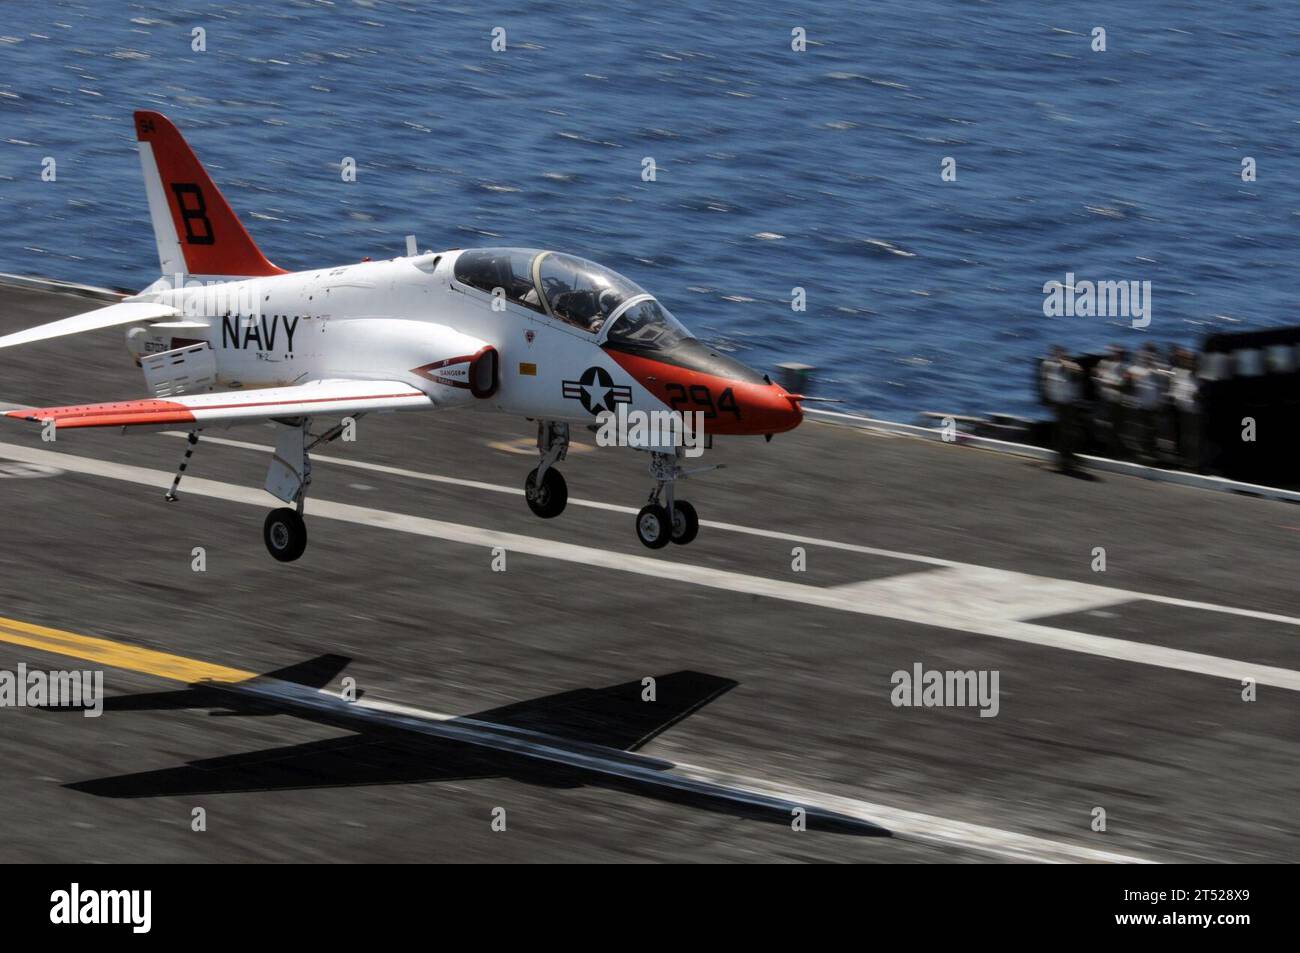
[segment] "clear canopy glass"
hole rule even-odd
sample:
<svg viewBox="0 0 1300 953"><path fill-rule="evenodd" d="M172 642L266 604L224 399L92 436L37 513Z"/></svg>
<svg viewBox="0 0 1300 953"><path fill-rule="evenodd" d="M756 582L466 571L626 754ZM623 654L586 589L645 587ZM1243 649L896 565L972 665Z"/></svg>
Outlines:
<svg viewBox="0 0 1300 953"><path fill-rule="evenodd" d="M487 248L464 251L455 260L454 274L457 281L493 295L498 287L508 300L539 312L545 311L533 281L532 264L539 252L531 249L505 248Z"/></svg>
<svg viewBox="0 0 1300 953"><path fill-rule="evenodd" d="M631 350L667 350L692 335L661 305L633 281L597 263L564 253L518 248L486 248L463 251L456 259L454 270L456 281L490 294L500 294L513 303L559 319L590 334L597 334L612 317L618 316L606 335L609 343Z"/></svg>
<svg viewBox="0 0 1300 953"><path fill-rule="evenodd" d="M604 322L629 298L645 293L638 285L618 273L593 262L565 254L549 252L542 258L538 272L542 292L552 314L567 322L592 333L599 331Z"/></svg>
<svg viewBox="0 0 1300 953"><path fill-rule="evenodd" d="M671 313L653 298L647 296L642 300L634 302L612 324L606 337L606 344L623 350L638 351L669 351L693 337L687 329L673 317Z"/></svg>

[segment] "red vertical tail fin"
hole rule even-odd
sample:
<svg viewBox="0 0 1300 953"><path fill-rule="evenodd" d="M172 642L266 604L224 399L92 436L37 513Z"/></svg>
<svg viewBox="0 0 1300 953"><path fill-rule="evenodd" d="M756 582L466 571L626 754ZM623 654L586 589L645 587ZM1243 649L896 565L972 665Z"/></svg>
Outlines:
<svg viewBox="0 0 1300 953"><path fill-rule="evenodd" d="M262 254L176 127L161 113L138 110L134 115L146 187L162 273L251 277L285 273Z"/></svg>

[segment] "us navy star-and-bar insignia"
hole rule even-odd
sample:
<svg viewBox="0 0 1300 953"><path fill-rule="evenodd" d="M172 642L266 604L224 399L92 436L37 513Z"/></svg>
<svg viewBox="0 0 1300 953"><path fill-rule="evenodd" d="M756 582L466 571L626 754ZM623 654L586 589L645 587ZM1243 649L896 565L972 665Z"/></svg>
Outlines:
<svg viewBox="0 0 1300 953"><path fill-rule="evenodd" d="M609 372L602 367L594 366L585 371L578 380L563 380L563 395L566 399L578 399L586 410L595 415L607 410L612 411L618 403L631 403L632 395L631 387L626 385L615 385Z"/></svg>

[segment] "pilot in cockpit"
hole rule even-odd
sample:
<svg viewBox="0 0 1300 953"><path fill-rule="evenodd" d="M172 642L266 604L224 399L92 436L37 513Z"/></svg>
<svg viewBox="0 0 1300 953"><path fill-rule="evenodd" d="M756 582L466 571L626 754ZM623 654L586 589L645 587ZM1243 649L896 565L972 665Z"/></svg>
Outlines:
<svg viewBox="0 0 1300 953"><path fill-rule="evenodd" d="M618 307L623 297L612 288L567 288L563 289L557 284L551 287L551 305L556 316L595 335ZM535 289L531 289L523 296L523 303L540 308L540 297Z"/></svg>
<svg viewBox="0 0 1300 953"><path fill-rule="evenodd" d="M553 309L558 317L595 335L621 302L619 294L611 288L579 288L569 290L557 295L553 303Z"/></svg>
<svg viewBox="0 0 1300 953"><path fill-rule="evenodd" d="M541 291L555 316L591 334L596 334L630 294L639 291L637 287L620 276L594 263L563 254L549 253L541 260L540 272Z"/></svg>

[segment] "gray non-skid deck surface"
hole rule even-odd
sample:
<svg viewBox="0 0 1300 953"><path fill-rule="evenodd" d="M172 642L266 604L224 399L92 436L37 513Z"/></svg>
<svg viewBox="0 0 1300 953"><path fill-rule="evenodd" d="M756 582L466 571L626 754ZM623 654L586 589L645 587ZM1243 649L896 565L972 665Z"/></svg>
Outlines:
<svg viewBox="0 0 1300 953"><path fill-rule="evenodd" d="M695 544L651 553L635 540L630 514L573 504L559 520L535 520L519 495L318 461L312 498L589 548L589 559L558 558L544 548L507 554L507 572L493 573L491 548L409 531L405 524L309 517L310 549L297 565L276 564L261 545L262 508L195 494L164 504L165 476L153 487L69 468L53 476L1 478L0 616L261 672L330 652L354 658L347 671L372 696L451 715L688 669L740 683L648 744L645 754L768 782L1151 860L1295 860L1300 721L1297 691L1262 684L1257 702L1242 702L1240 681L965 631L954 618L986 619L989 599L1010 598L1008 612L1022 622L1300 671L1300 627L1133 598L1018 617L1015 592L971 594L966 565L1291 616L1300 569L1300 511L1287 505L1113 477L1077 481L1016 458L813 423L772 441L723 439L708 460L728 467L679 487L705 519L800 537L796 541L705 526ZM566 784L525 770L412 784L332 786L327 775L300 789L174 797L104 798L63 785L331 737L344 732L291 717L218 717L205 710L111 712L98 719L27 709L0 709L0 860L493 860L737 860L968 861L1002 856L962 840L860 837L800 831L596 784ZM356 444L332 444L324 455L517 489L531 466L531 423L492 415L415 413L363 418ZM144 385L116 330L0 351L0 401L40 405L140 397ZM171 472L185 446L175 437L77 431L44 445L36 427L9 421L0 433L0 463L11 446ZM988 669L1000 672L1000 713L892 707L890 675L917 662L934 669ZM574 449L564 467L572 498L638 507L650 488L642 457L630 451ZM754 593L755 579L815 587L892 583L879 614ZM69 295L0 288L0 334L94 307ZM257 490L268 462L265 452L203 444L191 469L195 476ZM82 662L0 641L0 669L85 667ZM145 674L107 668L106 691L121 694L182 687ZM952 561L957 568L827 547L827 540ZM722 568L744 584L705 585L676 573L676 566ZM256 425L213 435L267 446L272 432ZM657 561L659 574L620 569L623 555ZM190 831L192 807L207 809L207 832ZM192 547L206 548L207 573L191 572ZM806 547L807 573L791 571L791 549ZM1096 806L1107 810L1107 832L1089 829ZM1097 546L1106 548L1107 572L1090 570ZM507 810L507 831L490 828L496 806Z"/></svg>

